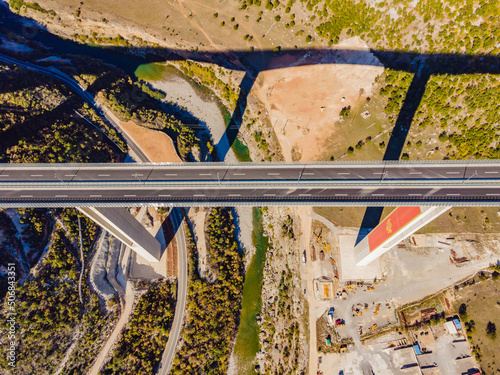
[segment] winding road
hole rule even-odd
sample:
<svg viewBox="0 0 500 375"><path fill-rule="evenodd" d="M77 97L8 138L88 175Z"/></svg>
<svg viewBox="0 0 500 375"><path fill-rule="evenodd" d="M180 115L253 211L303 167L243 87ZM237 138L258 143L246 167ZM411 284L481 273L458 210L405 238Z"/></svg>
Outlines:
<svg viewBox="0 0 500 375"><path fill-rule="evenodd" d="M176 353L176 349L180 336L185 309L187 296L188 277L187 272L187 253L185 235L182 215L179 208L174 208L171 212L172 227L177 228L176 239L178 250L178 266L177 289L177 297L175 313L167 344L163 353L162 358L157 373L160 375L167 375L170 371Z"/></svg>

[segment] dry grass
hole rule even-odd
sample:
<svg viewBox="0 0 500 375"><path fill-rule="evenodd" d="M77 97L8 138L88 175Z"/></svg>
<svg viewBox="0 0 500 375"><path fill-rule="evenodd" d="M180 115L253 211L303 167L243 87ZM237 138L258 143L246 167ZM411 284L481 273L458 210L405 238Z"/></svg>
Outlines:
<svg viewBox="0 0 500 375"><path fill-rule="evenodd" d="M500 217L498 208L492 207L454 207L416 232L418 234L447 233L498 233L500 230ZM359 228L362 222L366 211L366 207L315 207L314 211L327 219L336 225L342 227ZM385 207L382 214L381 221L395 209L394 207Z"/></svg>
<svg viewBox="0 0 500 375"><path fill-rule="evenodd" d="M456 312L461 303L467 304L467 314L469 320L474 320L475 324L475 333L469 334L472 338L472 344L479 346L481 355L480 364L486 375L500 374L500 364L495 356L499 354L498 349L500 345L500 336L495 341L486 335L486 329L487 323L491 321L496 324L497 329L500 334L500 281L495 281L490 279L464 288L457 292L457 299L455 304Z"/></svg>

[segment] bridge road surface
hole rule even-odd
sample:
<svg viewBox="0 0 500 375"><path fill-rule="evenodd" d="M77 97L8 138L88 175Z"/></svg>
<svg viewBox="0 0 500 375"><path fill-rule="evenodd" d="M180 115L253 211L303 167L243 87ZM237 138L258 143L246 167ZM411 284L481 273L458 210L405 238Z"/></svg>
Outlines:
<svg viewBox="0 0 500 375"><path fill-rule="evenodd" d="M327 181L331 180L344 181L356 181L397 180L404 181L433 180L452 180L461 181L469 179L500 180L500 160L489 160L485 161L477 161L405 162L362 162L342 163L334 162L312 163L162 163L123 163L81 164L77 163L53 164L0 164L0 182L105 182L159 182L192 181L196 182L215 181L221 182L230 181L279 181L286 180L302 182Z"/></svg>
<svg viewBox="0 0 500 375"><path fill-rule="evenodd" d="M357 205L361 206L402 205L452 205L463 206L500 205L500 160L467 162L377 162L339 163L335 162L298 164L290 163L251 163L229 164L222 163L94 164L4 164L0 166L0 205L6 207L120 206L143 205L176 206L202 205L207 206L255 205L264 204L287 205Z"/></svg>

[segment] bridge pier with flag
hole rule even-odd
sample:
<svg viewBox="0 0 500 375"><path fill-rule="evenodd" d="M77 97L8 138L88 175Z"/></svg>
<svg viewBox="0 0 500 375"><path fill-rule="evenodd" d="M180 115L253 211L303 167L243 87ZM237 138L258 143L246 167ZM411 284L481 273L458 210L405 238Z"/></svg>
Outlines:
<svg viewBox="0 0 500 375"><path fill-rule="evenodd" d="M400 242L451 208L448 206L427 206L423 207L415 206L403 206L397 208L392 212L386 218L355 246L354 250L355 254L355 261L357 266L365 266L395 246Z"/></svg>

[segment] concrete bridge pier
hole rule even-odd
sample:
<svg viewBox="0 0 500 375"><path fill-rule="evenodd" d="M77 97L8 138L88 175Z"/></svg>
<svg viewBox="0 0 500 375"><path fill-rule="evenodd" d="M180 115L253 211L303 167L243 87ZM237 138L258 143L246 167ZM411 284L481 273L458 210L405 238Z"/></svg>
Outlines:
<svg viewBox="0 0 500 375"><path fill-rule="evenodd" d="M410 207L405 206L397 208L392 212L364 238L354 247L355 257L356 266L365 266L389 250L427 224L452 207L448 206L440 206Z"/></svg>
<svg viewBox="0 0 500 375"><path fill-rule="evenodd" d="M147 260L151 262L158 262L161 256L161 245L159 241L152 236L126 208L120 207L78 207L78 210L109 232L127 246Z"/></svg>

